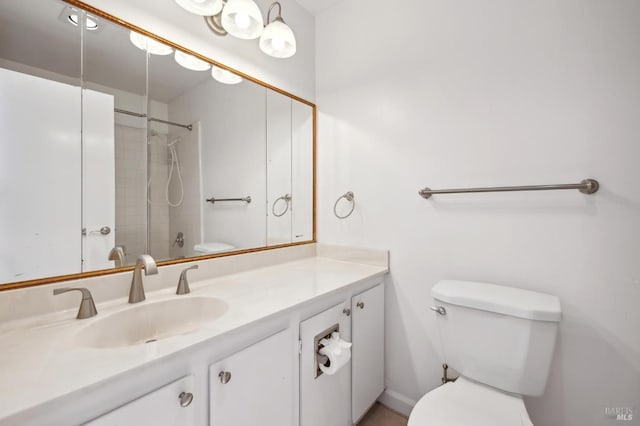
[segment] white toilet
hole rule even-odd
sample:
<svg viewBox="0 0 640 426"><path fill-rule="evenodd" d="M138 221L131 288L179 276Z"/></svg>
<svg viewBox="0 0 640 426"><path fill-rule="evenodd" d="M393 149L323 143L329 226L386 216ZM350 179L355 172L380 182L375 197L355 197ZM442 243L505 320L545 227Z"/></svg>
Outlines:
<svg viewBox="0 0 640 426"><path fill-rule="evenodd" d="M446 363L460 374L457 380L439 387L423 396L414 407L409 418L408 426L509 426L532 425L521 395L540 396L544 391L554 350L558 325L561 318L561 308L559 300L556 296L492 284L450 280L437 283L432 290L441 342Z"/></svg>

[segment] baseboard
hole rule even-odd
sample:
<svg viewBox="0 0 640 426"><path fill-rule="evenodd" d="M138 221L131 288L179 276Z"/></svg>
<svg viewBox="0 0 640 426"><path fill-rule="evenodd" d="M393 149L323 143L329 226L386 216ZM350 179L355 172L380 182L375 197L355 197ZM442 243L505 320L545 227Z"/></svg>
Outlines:
<svg viewBox="0 0 640 426"><path fill-rule="evenodd" d="M385 389L385 390L382 394L378 399L381 404L407 417L408 417L410 413L417 401L415 401L399 393L389 389Z"/></svg>

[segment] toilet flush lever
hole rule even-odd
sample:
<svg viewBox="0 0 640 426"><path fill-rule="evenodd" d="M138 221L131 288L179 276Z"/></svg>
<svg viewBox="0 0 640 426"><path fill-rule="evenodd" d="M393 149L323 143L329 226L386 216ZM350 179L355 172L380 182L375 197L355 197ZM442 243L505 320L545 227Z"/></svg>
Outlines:
<svg viewBox="0 0 640 426"><path fill-rule="evenodd" d="M446 315L446 309L442 306L431 306L430 309L441 315Z"/></svg>

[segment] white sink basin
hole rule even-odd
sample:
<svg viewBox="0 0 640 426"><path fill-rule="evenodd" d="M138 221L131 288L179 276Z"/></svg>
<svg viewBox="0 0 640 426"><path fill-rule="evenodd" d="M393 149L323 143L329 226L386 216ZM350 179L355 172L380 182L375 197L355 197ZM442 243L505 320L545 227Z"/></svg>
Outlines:
<svg viewBox="0 0 640 426"><path fill-rule="evenodd" d="M144 302L130 306L125 310L101 317L100 314L86 327L79 331L75 338L75 342L82 346L104 348L128 346L146 343L178 335L187 334L193 332L224 314L228 308L227 303L217 298L201 297L191 297L181 298L177 295L176 298L157 302Z"/></svg>

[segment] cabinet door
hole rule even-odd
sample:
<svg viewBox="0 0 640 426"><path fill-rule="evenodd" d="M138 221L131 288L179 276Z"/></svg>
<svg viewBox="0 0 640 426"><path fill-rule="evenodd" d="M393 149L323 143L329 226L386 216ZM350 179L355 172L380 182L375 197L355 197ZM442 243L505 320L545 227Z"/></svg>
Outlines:
<svg viewBox="0 0 640 426"><path fill-rule="evenodd" d="M293 412L294 390L293 381L294 355L297 349L290 330L284 330L211 365L209 369L210 401L210 426L254 426L261 425L293 426Z"/></svg>
<svg viewBox="0 0 640 426"><path fill-rule="evenodd" d="M195 401L190 401L189 392L193 390L193 376L187 376L160 388L85 424L92 426L117 426L140 425L169 426L186 426L195 425Z"/></svg>
<svg viewBox="0 0 640 426"><path fill-rule="evenodd" d="M353 342L352 351L352 419L354 423L362 417L368 409L376 400L384 390L384 284L377 286L357 295L352 298L352 338Z"/></svg>
<svg viewBox="0 0 640 426"><path fill-rule="evenodd" d="M351 327L349 302L337 305L301 322L300 327L300 337L302 344L300 363L300 426L346 426L351 424L350 419L350 362L344 366L333 375L321 374L317 376L317 365L315 361L315 337L322 334L335 325L339 327L340 337L344 340L350 341Z"/></svg>

